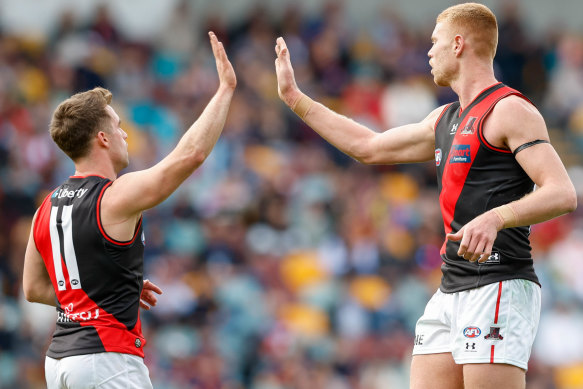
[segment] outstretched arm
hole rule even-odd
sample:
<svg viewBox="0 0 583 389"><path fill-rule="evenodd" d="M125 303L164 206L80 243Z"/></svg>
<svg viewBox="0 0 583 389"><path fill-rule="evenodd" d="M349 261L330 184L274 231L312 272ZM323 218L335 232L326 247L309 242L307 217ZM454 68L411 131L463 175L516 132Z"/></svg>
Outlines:
<svg viewBox="0 0 583 389"><path fill-rule="evenodd" d="M228 112L231 100L237 83L235 73L222 44L217 38L213 32L208 32L215 60L219 78L219 88L200 116L185 133L174 150L166 157L156 165L148 169L123 175L117 179L105 193L102 202L102 215L103 223L106 227L122 224L127 224L133 227L136 223L127 223L128 219L135 222L143 210L149 209L160 203L176 190L178 186L198 168L211 152L222 131Z"/></svg>
<svg viewBox="0 0 583 389"><path fill-rule="evenodd" d="M443 108L438 108L431 113L421 122L395 128L382 133L378 133L342 115L336 113L319 103L312 100L300 91L296 83L293 68L291 64L289 51L283 38L279 37L276 42L275 50L277 55L275 62L278 84L278 93L281 99L313 129L329 142L343 152L362 163L373 164L391 164L428 161L434 158L434 125L436 120Z"/></svg>
<svg viewBox="0 0 583 389"><path fill-rule="evenodd" d="M508 97L497 104L485 124L484 133L492 145L497 143L513 151L522 145L535 140L547 141L524 149L516 153L516 160L536 185L537 189L521 199L491 210L477 217L464 226L455 234L448 234L448 239L461 242L458 254L471 261L485 262L491 253L492 247L498 231L504 228L528 225L542 222L574 210L577 205L577 196L573 185L560 158L550 143L547 128L541 115L531 104L518 97Z"/></svg>
<svg viewBox="0 0 583 389"><path fill-rule="evenodd" d="M26 250L23 273L23 288L26 301L40 303L53 306L56 306L56 295L51 281L41 256L36 247L34 240L33 231L36 218L36 213L33 219Z"/></svg>

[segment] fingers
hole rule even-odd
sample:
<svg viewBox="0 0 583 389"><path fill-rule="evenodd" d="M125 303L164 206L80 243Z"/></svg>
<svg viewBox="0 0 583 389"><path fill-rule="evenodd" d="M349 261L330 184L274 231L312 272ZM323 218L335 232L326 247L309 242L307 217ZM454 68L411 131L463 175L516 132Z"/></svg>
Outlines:
<svg viewBox="0 0 583 389"><path fill-rule="evenodd" d="M150 290L158 294L162 294L163 292L160 287L159 287L150 281L146 279L145 281L144 279L143 289L146 290Z"/></svg>
<svg viewBox="0 0 583 389"><path fill-rule="evenodd" d="M224 55L225 57L226 55L222 42L218 41L218 39L214 33L215 32L209 31L208 35L210 40L212 50L214 55L217 60L221 59L222 61Z"/></svg>
<svg viewBox="0 0 583 389"><path fill-rule="evenodd" d="M147 279L143 280L143 287L142 292L140 298L140 307L146 310L148 310L157 304L157 299L156 294L160 295L164 292L156 285Z"/></svg>
<svg viewBox="0 0 583 389"><path fill-rule="evenodd" d="M460 246L457 255L471 262L475 262L477 261L481 263L485 262L490 256L492 248L492 244L484 240L478 240L476 236L471 237L469 233L464 233L461 239ZM460 237L453 234L448 234L448 239L455 241L459 241ZM449 235L453 235L450 239Z"/></svg>
<svg viewBox="0 0 583 389"><path fill-rule="evenodd" d="M211 45L212 50L215 57L217 57L218 46L219 42L214 32L210 31L208 33Z"/></svg>
<svg viewBox="0 0 583 389"><path fill-rule="evenodd" d="M285 58L285 59L289 60L289 52L287 48L287 46L283 38L282 37L278 37L276 41L275 51L278 58L278 59L282 58L281 59Z"/></svg>
<svg viewBox="0 0 583 389"><path fill-rule="evenodd" d="M149 309L152 307L156 306L157 302L157 298L156 297L152 291L145 291L147 292L143 292L140 301L140 306L145 309Z"/></svg>
<svg viewBox="0 0 583 389"><path fill-rule="evenodd" d="M276 44L275 48L276 54L279 58L280 55L284 55L287 51L287 47L285 42L283 38L282 37L278 37L276 40Z"/></svg>
<svg viewBox="0 0 583 389"><path fill-rule="evenodd" d="M445 236L448 240L456 242L461 240L463 236L463 227L461 230L454 234L455 233L449 233Z"/></svg>

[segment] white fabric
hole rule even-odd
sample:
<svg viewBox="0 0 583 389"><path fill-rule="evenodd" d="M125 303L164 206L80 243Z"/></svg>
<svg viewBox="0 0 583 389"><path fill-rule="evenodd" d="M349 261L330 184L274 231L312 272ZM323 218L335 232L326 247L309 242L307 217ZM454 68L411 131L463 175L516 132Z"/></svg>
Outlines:
<svg viewBox="0 0 583 389"><path fill-rule="evenodd" d="M134 355L111 352L71 356L60 359L54 359L47 356L45 360L45 373L48 389L83 389L87 388L110 389L151 389L152 385L149 376L149 372L142 358Z"/></svg>
<svg viewBox="0 0 583 389"><path fill-rule="evenodd" d="M413 355L451 352L456 364L479 363L500 363L514 365L527 370L532 346L539 324L541 304L541 294L540 287L531 281L516 279L491 284L470 290L448 294L437 291L427 305L424 313L417 323Z"/></svg>

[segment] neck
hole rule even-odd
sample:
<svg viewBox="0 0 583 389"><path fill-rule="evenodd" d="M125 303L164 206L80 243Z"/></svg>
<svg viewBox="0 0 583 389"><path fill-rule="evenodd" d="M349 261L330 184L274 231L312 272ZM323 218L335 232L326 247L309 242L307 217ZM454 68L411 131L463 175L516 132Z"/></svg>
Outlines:
<svg viewBox="0 0 583 389"><path fill-rule="evenodd" d="M477 95L490 86L498 82L495 77L492 66L483 64L480 66L472 63L471 71L460 71L460 77L451 83L451 88L458 96L462 109L464 109L474 100Z"/></svg>
<svg viewBox="0 0 583 389"><path fill-rule="evenodd" d="M102 162L97 162L90 158L81 160L75 162L75 175L79 176L98 175L109 179L113 181L117 178L117 174L115 170L111 164L105 164Z"/></svg>

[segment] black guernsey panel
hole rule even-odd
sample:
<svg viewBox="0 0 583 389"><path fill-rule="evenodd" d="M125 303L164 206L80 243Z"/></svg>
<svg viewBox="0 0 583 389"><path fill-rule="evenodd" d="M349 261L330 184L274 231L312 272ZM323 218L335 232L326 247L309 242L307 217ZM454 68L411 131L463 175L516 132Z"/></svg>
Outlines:
<svg viewBox="0 0 583 389"><path fill-rule="evenodd" d="M101 226L100 204L103 194L112 182L99 176L71 177L47 197L40 208L34 228L34 239L50 276L57 298L57 324L47 355L54 358L108 351L126 353L142 356L145 343L142 333L139 315L139 304L143 281L143 255L144 247L141 220L137 226L132 240L125 242L116 241L107 235Z"/></svg>
<svg viewBox="0 0 583 389"><path fill-rule="evenodd" d="M437 176L440 205L446 233L455 232L474 218L491 209L521 198L534 190L534 184L515 159L511 151L496 148L488 143L483 136L483 123L498 101L510 95L515 95L526 99L521 93L502 84L498 83L481 92L467 108L462 111L459 102L452 103L445 108L436 123L435 130ZM493 246L492 255L485 263L471 262L457 255L460 243L446 240L441 250L441 255L443 260L441 290L450 293L469 289L495 282L519 278L538 282L533 266L529 238L530 226L503 229L499 232Z"/></svg>

